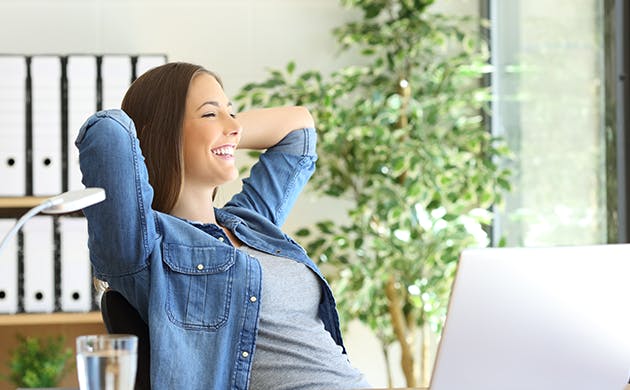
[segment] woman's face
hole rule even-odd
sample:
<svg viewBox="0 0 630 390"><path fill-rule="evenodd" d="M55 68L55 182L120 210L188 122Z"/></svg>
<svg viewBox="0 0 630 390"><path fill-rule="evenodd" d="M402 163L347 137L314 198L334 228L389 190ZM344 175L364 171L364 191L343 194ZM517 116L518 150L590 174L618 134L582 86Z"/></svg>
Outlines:
<svg viewBox="0 0 630 390"><path fill-rule="evenodd" d="M194 77L189 87L183 124L184 186L193 186L212 187L220 185L237 178L238 170L235 164L234 152L241 135L241 127L234 117L232 106L219 83L214 77L202 71Z"/></svg>

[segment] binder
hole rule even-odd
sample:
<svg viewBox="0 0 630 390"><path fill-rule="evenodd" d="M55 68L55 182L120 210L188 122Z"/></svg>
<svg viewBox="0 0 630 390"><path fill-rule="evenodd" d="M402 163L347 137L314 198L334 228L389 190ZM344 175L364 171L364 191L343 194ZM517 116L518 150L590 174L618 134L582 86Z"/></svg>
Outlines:
<svg viewBox="0 0 630 390"><path fill-rule="evenodd" d="M24 298L23 296L24 310L27 312L52 312L54 309L54 257L55 253L54 238L54 230L53 217L47 216L36 216L27 221L22 230L23 234L24 274Z"/></svg>
<svg viewBox="0 0 630 390"><path fill-rule="evenodd" d="M61 90L61 59L56 56L34 56L31 60L32 102L32 149L33 195L38 196L54 195L62 192L62 175Z"/></svg>
<svg viewBox="0 0 630 390"><path fill-rule="evenodd" d="M26 61L23 56L0 56L0 177L4 183L0 188L0 196L22 196L26 194L26 96L26 80L27 72Z"/></svg>
<svg viewBox="0 0 630 390"><path fill-rule="evenodd" d="M101 68L102 88L102 109L120 108L124 96L132 80L132 66L131 57L126 55L104 55L102 58Z"/></svg>
<svg viewBox="0 0 630 390"><path fill-rule="evenodd" d="M166 63L166 55L138 55L137 59L135 71L136 76L139 77L148 70Z"/></svg>
<svg viewBox="0 0 630 390"><path fill-rule="evenodd" d="M17 234L13 239L7 243L0 255L0 313L16 313L18 310L18 247ZM2 218L0 221L0 237L4 237L9 232L16 222L15 219Z"/></svg>
<svg viewBox="0 0 630 390"><path fill-rule="evenodd" d="M91 284L92 276L87 243L88 239L87 222L85 218L81 217L59 217L60 245L61 272L60 276L61 292L60 302L62 311L66 312L83 311L87 311L91 310L92 303L91 294Z"/></svg>
<svg viewBox="0 0 630 390"><path fill-rule="evenodd" d="M81 182L82 177L79 166L79 157L78 150L74 144L80 128L87 118L97 110L97 64L95 56L81 55L73 55L68 57L66 73L67 77L68 116L67 159L68 191L85 188Z"/></svg>

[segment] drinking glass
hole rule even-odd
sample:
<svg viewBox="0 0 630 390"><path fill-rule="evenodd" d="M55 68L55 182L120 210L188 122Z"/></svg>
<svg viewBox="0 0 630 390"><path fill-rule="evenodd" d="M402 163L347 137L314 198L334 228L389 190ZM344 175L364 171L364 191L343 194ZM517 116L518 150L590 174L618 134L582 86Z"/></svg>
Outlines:
<svg viewBox="0 0 630 390"><path fill-rule="evenodd" d="M76 337L77 368L80 390L133 390L135 382L137 363L137 349L138 339L136 335L120 334L113 334L109 335L87 335Z"/></svg>

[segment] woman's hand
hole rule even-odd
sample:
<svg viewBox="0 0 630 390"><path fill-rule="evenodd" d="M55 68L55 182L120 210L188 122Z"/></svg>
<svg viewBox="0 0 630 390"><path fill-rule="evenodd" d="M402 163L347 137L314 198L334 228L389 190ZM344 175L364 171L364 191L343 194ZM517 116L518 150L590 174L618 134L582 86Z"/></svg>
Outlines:
<svg viewBox="0 0 630 390"><path fill-rule="evenodd" d="M314 127L314 121L310 113L307 108L299 106L286 106L261 109L256 109L243 112L236 115L236 119L241 125L243 129L241 141L238 146L239 149L266 149L276 144L281 140L289 133L294 130L302 128Z"/></svg>

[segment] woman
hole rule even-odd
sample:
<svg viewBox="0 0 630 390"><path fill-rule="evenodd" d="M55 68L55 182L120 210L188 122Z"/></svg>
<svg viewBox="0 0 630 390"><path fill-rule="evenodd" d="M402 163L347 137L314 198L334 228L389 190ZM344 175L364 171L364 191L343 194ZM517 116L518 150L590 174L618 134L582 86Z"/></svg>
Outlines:
<svg viewBox="0 0 630 390"><path fill-rule="evenodd" d="M336 389L369 387L362 375L348 363L341 337L333 296L321 273L302 248L279 229L315 168L315 132L309 111L300 107L283 107L254 110L235 115L218 77L200 66L184 63L170 63L147 72L134 82L123 99L122 110L99 111L84 124L77 139L84 185L104 187L108 200L84 210L88 221L90 256L97 276L125 295L149 325L151 341L151 378L154 389ZM217 187L237 177L234 153L235 148L266 150L243 182L243 189L222 208L214 208L212 202Z"/></svg>

